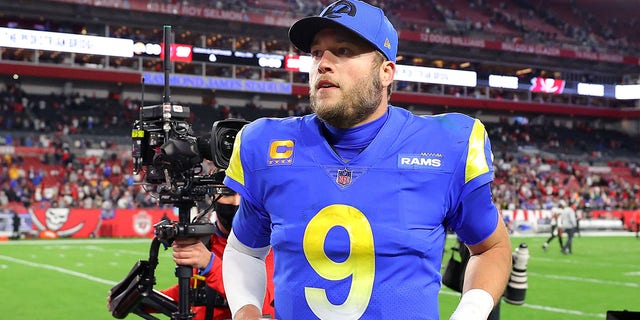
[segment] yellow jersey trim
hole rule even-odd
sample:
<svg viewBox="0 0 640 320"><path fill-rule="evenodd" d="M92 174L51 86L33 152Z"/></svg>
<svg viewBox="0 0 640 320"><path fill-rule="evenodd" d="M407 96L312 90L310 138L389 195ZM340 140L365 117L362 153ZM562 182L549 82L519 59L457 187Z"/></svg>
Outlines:
<svg viewBox="0 0 640 320"><path fill-rule="evenodd" d="M225 172L227 176L238 182L244 186L245 184L244 174L244 170L240 158L241 142L241 138L244 127L237 133L234 143L233 151L229 162L229 166Z"/></svg>
<svg viewBox="0 0 640 320"><path fill-rule="evenodd" d="M469 147L466 161L465 176L465 183L466 183L483 174L490 172L486 158L485 149L486 133L484 125L477 119L474 122L472 130L469 139Z"/></svg>

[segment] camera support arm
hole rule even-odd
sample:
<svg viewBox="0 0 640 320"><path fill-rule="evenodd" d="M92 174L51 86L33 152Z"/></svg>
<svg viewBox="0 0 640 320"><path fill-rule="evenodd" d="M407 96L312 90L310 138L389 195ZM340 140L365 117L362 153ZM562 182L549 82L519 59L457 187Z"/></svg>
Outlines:
<svg viewBox="0 0 640 320"><path fill-rule="evenodd" d="M178 313L173 315L171 319L180 320L187 320L192 319L194 315L190 308L189 295L189 291L190 279L193 274L193 268L190 266L180 265L176 265L175 275L178 279L179 297L178 302L179 304L178 309ZM179 211L179 223L182 225L188 225L189 223L190 210L193 204L190 202L181 202L176 204Z"/></svg>

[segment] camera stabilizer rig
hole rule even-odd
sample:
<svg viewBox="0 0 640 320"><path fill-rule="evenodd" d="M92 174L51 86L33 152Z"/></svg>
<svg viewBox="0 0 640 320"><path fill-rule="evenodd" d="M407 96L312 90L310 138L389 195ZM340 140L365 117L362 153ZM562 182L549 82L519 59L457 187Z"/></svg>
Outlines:
<svg viewBox="0 0 640 320"><path fill-rule="evenodd" d="M134 174L144 173L144 190L157 194L160 204L172 204L178 209L179 221L162 221L154 225L156 235L152 241L150 252L149 261L138 261L127 276L110 290L109 310L115 318L122 319L132 312L146 319L157 319L144 310L149 308L175 319L191 319L194 315L190 308L193 300L202 300L202 293L192 291L189 284L192 276L192 266L176 265L175 275L178 279L179 294L177 306L174 300L154 289L155 279L154 272L158 262L158 252L160 244L169 247L176 238L201 238L215 234L215 226L210 223L191 223L190 212L196 201L203 201L208 194L224 194L224 171L218 171L210 175L204 172L203 163L205 159L212 161L218 169L226 169L229 164L235 138L240 129L249 122L238 119L227 119L214 122L210 134L203 136L194 136L190 122L190 107L170 103L169 75L170 70L171 26L164 26L164 93L162 105L143 106L140 111L140 118L134 122L132 133L132 151Z"/></svg>

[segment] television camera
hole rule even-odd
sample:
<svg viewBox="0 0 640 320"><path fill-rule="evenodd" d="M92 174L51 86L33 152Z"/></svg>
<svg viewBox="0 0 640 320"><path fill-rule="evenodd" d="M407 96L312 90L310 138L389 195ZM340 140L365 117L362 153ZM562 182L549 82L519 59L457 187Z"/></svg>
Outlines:
<svg viewBox="0 0 640 320"><path fill-rule="evenodd" d="M189 123L190 107L166 103L161 105L142 107L140 117L134 124L132 135L133 144L132 151L134 166L134 174L140 174L142 168L146 166L145 179L145 184L156 188L160 203L178 203L183 201L202 200L204 196L211 193L211 187L222 186L223 174L206 175L203 171L202 163L205 159L213 161L216 168L226 169L228 166L236 134L248 122L237 119L228 119L216 121L213 125L209 135L201 136L195 136Z"/></svg>
<svg viewBox="0 0 640 320"><path fill-rule="evenodd" d="M175 275L178 279L179 293L178 302L152 288L155 283L154 271L158 263L158 252L161 243L168 248L176 238L202 238L210 236L216 232L215 226L208 221L201 222L203 216L213 205L191 221L190 213L196 202L204 200L207 195L221 196L232 192L223 185L224 171L219 170L228 168L236 135L248 121L237 119L228 119L216 121L207 135L196 136L189 121L191 114L189 107L170 103L169 80L171 48L170 42L171 26L164 26L164 94L162 104L142 107L138 119L134 122L132 132L133 174L143 174L143 185L146 191L156 194L160 204L172 204L178 209L179 221L161 221L155 224L155 236L152 242L148 261L138 261L126 277L111 289L109 299L109 310L115 318L124 319L130 312L147 319L157 319L146 311L150 309L160 312L174 319L190 319L194 316L189 306L213 302L215 307L225 303L219 296L206 291L207 287L191 288L192 266L176 265ZM203 164L204 160L211 160L217 169L211 173L206 171Z"/></svg>

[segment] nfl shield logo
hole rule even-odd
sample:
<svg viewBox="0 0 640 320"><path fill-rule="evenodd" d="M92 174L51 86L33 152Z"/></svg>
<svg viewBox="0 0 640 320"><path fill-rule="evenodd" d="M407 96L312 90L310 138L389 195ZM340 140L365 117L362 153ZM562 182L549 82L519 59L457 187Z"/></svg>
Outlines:
<svg viewBox="0 0 640 320"><path fill-rule="evenodd" d="M345 186L349 185L352 181L352 172L347 169L342 169L344 170L339 170L338 169L336 182L340 185Z"/></svg>

